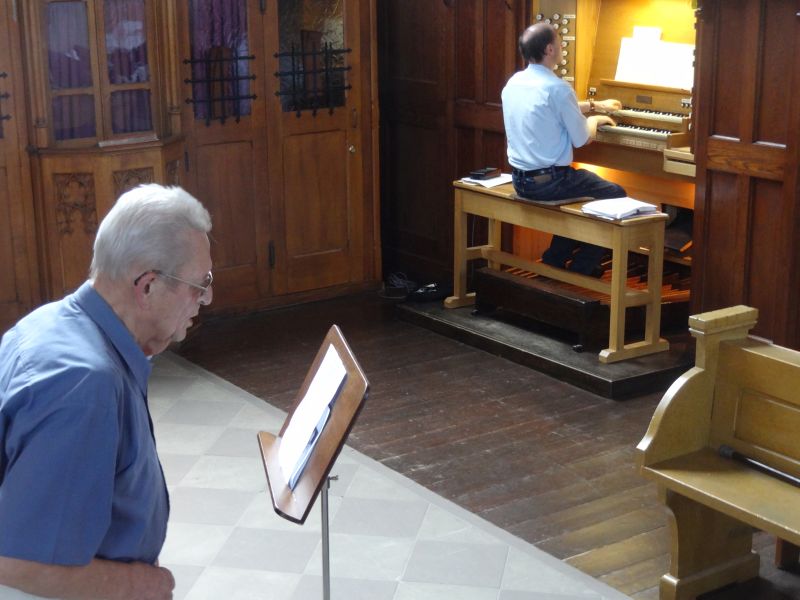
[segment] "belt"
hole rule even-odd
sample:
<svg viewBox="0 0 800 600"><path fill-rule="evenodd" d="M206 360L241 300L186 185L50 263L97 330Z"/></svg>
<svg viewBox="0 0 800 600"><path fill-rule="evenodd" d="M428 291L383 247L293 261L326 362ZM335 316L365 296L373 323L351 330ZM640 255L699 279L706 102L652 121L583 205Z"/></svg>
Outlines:
<svg viewBox="0 0 800 600"><path fill-rule="evenodd" d="M525 177L533 177L541 175L554 175L557 173L570 168L569 166L552 166L543 168L525 171L512 167L512 173L515 175Z"/></svg>

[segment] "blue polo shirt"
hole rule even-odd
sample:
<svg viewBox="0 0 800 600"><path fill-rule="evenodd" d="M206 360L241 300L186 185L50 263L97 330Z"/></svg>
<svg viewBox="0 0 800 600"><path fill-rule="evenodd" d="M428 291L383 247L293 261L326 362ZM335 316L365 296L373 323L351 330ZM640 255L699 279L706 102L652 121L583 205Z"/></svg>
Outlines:
<svg viewBox="0 0 800 600"><path fill-rule="evenodd" d="M88 282L70 296L35 310L4 335L0 347L0 555L58 565L85 565L93 558L154 563L165 540L169 508L166 486L157 454L146 400L147 382L152 366L120 319Z"/></svg>
<svg viewBox="0 0 800 600"><path fill-rule="evenodd" d="M511 166L523 170L530 170L553 166L569 166L573 157L573 147L582 147L589 139L589 127L586 119L582 114L574 91L570 85L559 78L545 66L538 64L529 64L527 68L514 74L501 92L502 107L507 143L508 160Z"/></svg>

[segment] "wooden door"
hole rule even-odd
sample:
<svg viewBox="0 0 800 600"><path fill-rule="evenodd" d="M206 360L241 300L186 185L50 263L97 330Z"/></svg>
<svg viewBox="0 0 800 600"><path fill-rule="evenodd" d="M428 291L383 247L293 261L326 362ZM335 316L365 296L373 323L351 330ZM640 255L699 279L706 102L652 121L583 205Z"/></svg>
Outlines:
<svg viewBox="0 0 800 600"><path fill-rule="evenodd" d="M693 287L693 311L699 312L742 303L759 308L760 314L755 333L782 345L800 347L800 319L797 308L800 297L800 201L798 197L800 149L800 0L703 0L698 7L698 73L696 79L697 184L695 206Z"/></svg>
<svg viewBox="0 0 800 600"><path fill-rule="evenodd" d="M267 181L267 136L265 116L270 92L266 80L266 58L263 32L265 15L260 0L188 0L180 2L181 64L184 85L183 89L182 128L187 140L182 179L188 189L208 208L213 220L212 243L215 283L214 308L252 304L270 293L269 245L268 236L269 212L269 191Z"/></svg>
<svg viewBox="0 0 800 600"><path fill-rule="evenodd" d="M40 301L36 263L33 206L29 162L24 149L26 137L26 119L22 64L20 54L20 41L18 16L12 13L12 3L2 2L0 6L0 265L0 334Z"/></svg>
<svg viewBox="0 0 800 600"><path fill-rule="evenodd" d="M364 281L374 274L373 227L371 157L373 150L371 131L371 2L367 0L274 0L266 5L265 38L270 59L267 71L269 162L269 188L272 201L272 245L276 264L273 286L275 294L289 294Z"/></svg>

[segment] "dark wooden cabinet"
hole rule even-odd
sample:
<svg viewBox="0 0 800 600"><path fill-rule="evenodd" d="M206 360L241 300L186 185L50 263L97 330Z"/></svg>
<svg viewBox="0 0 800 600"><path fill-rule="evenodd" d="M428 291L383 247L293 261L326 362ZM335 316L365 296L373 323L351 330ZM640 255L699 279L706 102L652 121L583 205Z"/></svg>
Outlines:
<svg viewBox="0 0 800 600"><path fill-rule="evenodd" d="M694 312L699 312L741 303L759 308L760 316L754 333L786 346L800 348L800 322L797 305L800 300L800 203L798 173L800 162L800 5L797 0L701 0L698 4L698 72L696 82L697 192L695 202L695 259L692 288Z"/></svg>

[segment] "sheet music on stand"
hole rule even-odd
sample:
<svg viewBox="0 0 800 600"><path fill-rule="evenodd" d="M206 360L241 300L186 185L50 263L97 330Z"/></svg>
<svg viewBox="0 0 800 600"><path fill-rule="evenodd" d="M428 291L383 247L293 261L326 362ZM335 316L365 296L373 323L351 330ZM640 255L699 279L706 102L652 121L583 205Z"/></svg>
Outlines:
<svg viewBox="0 0 800 600"><path fill-rule="evenodd" d="M329 517L328 500L329 474L366 399L370 384L338 327L334 325L329 329L300 389L295 403L277 436L262 430L257 436L273 507L276 513L286 519L303 525L315 500L319 495L321 510L322 566L322 582L323 600L330 600Z"/></svg>
<svg viewBox="0 0 800 600"><path fill-rule="evenodd" d="M667 42L661 40L661 32L659 28L634 26L633 37L622 37L615 78L616 80L649 85L655 85L690 90L693 84L694 62L694 45L681 43Z"/></svg>
<svg viewBox="0 0 800 600"><path fill-rule="evenodd" d="M294 489L298 480L304 469L330 416L332 407L345 381L347 373L344 364L332 344L328 349L306 392L291 417L283 434L278 456L278 461L283 475L290 488Z"/></svg>
<svg viewBox="0 0 800 600"><path fill-rule="evenodd" d="M334 324L327 333L308 371L285 421L277 435L264 431L258 432L258 439L273 506L278 515L301 525L305 520L312 504L326 484L328 475L345 442L368 393L369 385L366 377L338 327Z"/></svg>

